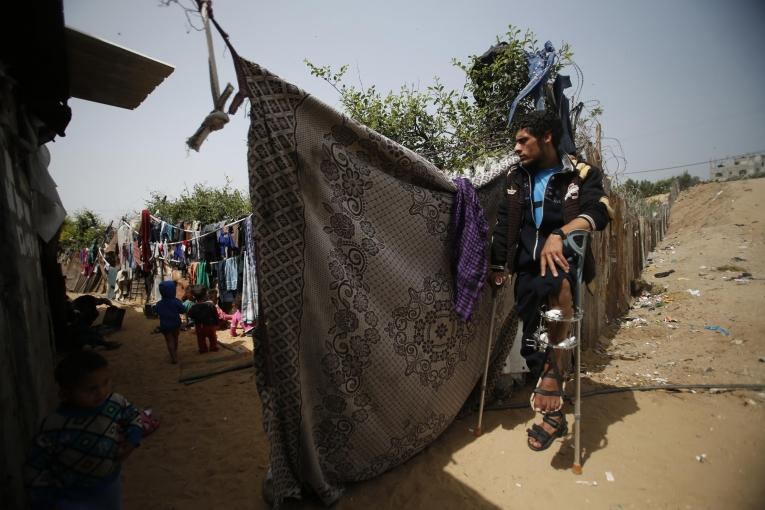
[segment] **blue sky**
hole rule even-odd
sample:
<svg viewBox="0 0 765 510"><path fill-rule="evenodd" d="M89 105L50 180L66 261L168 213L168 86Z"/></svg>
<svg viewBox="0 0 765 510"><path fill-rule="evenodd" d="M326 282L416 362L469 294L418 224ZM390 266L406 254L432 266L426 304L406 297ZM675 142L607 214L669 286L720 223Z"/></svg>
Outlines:
<svg viewBox="0 0 765 510"><path fill-rule="evenodd" d="M574 59L584 73L582 100L598 99L603 109L603 136L621 141L627 173L691 163L765 149L765 58L765 3L754 0L677 0L548 2L420 0L378 2L342 0L306 1L216 0L215 14L241 55L260 64L330 104L338 106L337 92L310 74L302 60L338 67L349 63L351 77L385 91L410 83L425 88L436 75L450 88L461 89L465 78L450 62L484 52L510 25L533 30L540 41L569 42L574 52ZM236 187L247 189L246 146L247 120L244 107L222 131L211 134L199 153L186 151L185 142L211 108L204 34L190 29L182 10L176 6L160 7L158 0L64 0L66 24L175 66L175 72L134 111L72 99L73 118L66 136L49 145L53 157L50 167L67 211L88 207L110 220L142 207L151 190L156 190L173 197L198 181L218 186L229 176ZM235 84L232 60L216 33L215 44L221 82ZM630 175L634 178L662 179L681 170ZM694 174L707 177L707 165L687 167Z"/></svg>

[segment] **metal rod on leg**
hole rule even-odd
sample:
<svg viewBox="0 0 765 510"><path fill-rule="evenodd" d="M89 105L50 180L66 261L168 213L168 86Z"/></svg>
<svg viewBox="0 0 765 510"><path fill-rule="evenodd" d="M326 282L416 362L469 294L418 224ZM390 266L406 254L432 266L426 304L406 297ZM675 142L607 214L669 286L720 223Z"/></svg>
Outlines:
<svg viewBox="0 0 765 510"><path fill-rule="evenodd" d="M481 392L477 425L474 431L474 436L479 437L482 433L482 418L485 401L485 397L491 352L491 348L493 337L494 325L497 305L496 292L497 292L496 287L492 284L492 310L490 320L489 331L486 346L486 352L485 363L481 386Z"/></svg>

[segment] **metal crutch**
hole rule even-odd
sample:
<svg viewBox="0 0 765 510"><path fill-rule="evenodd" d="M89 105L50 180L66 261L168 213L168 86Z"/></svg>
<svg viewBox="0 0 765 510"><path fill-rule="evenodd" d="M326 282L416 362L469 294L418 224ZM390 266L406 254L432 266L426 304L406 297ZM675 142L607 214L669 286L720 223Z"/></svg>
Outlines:
<svg viewBox="0 0 765 510"><path fill-rule="evenodd" d="M497 286L494 284L491 285L492 305L492 310L490 320L489 331L486 346L486 354L485 363L481 386L481 393L477 425L474 431L474 436L479 437L482 433L482 417L484 408L489 364L490 363L491 349L494 333L494 326L497 304L496 293L497 295Z"/></svg>
<svg viewBox="0 0 765 510"><path fill-rule="evenodd" d="M581 421L581 317L576 323L575 399L574 426L575 448L575 456L572 469L575 474L582 474L581 457L581 435L580 431ZM589 232L584 230L576 230L571 232L567 235L566 242L569 246L576 254L578 258L576 281L576 290L574 296L574 309L581 313L583 305L583 287L582 283L584 260L589 236Z"/></svg>

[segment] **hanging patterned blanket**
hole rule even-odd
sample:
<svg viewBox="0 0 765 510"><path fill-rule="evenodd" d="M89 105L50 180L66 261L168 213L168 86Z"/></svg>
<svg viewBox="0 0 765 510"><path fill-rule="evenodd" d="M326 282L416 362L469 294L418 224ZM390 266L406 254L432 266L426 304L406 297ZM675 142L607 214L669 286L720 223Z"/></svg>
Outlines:
<svg viewBox="0 0 765 510"><path fill-rule="evenodd" d="M485 287L468 322L463 322L454 311L453 245L450 215L456 188L450 177L418 155L350 119L259 66L235 56L241 94L251 101L251 123L248 139L248 159L258 277L260 321L254 353L257 385L263 408L264 427L269 439L274 493L277 503L308 488L329 505L340 496L344 482L366 480L406 461L438 437L461 410L482 375L491 309L491 293ZM473 182L489 223L493 225L509 159L481 168ZM512 291L506 287L498 295L497 330L512 308ZM507 341L494 351L495 366L505 359Z"/></svg>

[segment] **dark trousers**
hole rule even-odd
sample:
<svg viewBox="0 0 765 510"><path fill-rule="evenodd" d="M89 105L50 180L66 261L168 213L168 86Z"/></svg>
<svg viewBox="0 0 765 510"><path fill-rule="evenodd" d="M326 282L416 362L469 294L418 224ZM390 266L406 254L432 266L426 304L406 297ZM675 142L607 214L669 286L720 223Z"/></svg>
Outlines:
<svg viewBox="0 0 765 510"><path fill-rule="evenodd" d="M217 340L217 324L213 325L203 325L197 324L195 327L199 351L201 353L209 352L207 350L218 351ZM208 350L207 340L209 340L209 348Z"/></svg>
<svg viewBox="0 0 765 510"><path fill-rule="evenodd" d="M533 340L540 323L540 312L547 306L549 298L558 294L564 279L568 280L573 293L575 286L576 264L574 257L568 258L570 268L568 273L558 268L558 276L554 277L549 268L543 278L538 272L520 271L517 276L515 289L516 303L515 307L519 317L523 323L523 340L521 352L532 375L537 378L542 369L545 359L545 352L537 351Z"/></svg>

